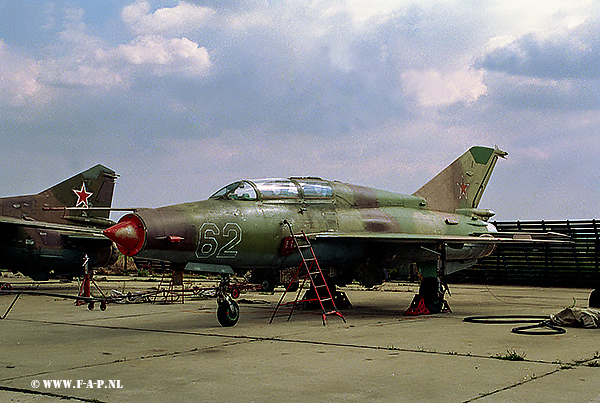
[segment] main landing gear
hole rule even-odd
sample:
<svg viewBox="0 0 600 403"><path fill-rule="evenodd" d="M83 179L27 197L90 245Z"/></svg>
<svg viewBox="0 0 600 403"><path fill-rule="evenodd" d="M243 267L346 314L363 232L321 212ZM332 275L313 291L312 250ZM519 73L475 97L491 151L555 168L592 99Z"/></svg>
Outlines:
<svg viewBox="0 0 600 403"><path fill-rule="evenodd" d="M228 294L229 290L229 275L225 274L222 274L220 282L217 289L217 301L218 305L217 312L217 318L220 324L225 327L230 327L236 325L239 319L239 306L232 296Z"/></svg>
<svg viewBox="0 0 600 403"><path fill-rule="evenodd" d="M445 283L446 265L446 246L444 241L437 245L437 250L428 249L422 246L420 247L438 257L436 261L421 262L418 266L420 272L423 277L421 283L418 294L416 294L409 308L405 311L404 315L420 315L440 313L452 312L448 304L444 298L445 293L449 291L447 284Z"/></svg>

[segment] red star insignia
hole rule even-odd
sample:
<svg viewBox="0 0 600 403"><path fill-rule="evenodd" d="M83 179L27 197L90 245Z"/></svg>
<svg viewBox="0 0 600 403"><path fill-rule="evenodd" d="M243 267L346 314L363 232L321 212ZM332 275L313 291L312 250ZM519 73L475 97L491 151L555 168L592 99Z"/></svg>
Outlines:
<svg viewBox="0 0 600 403"><path fill-rule="evenodd" d="M467 190L470 184L464 182L464 177L461 183L456 182L460 189L460 194L458 198L459 200L463 198L468 199L467 192Z"/></svg>
<svg viewBox="0 0 600 403"><path fill-rule="evenodd" d="M88 202L89 197L94 194L91 192L87 192L85 185L85 183L82 183L82 185L81 190L72 189L75 194L77 195L78 199L75 207L80 207L78 206L82 205L85 207L89 207Z"/></svg>

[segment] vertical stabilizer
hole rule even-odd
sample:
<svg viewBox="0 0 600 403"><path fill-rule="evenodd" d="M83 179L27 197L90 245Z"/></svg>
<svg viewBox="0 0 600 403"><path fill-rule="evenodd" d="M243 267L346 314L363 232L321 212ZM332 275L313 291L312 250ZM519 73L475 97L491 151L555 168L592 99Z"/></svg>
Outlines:
<svg viewBox="0 0 600 403"><path fill-rule="evenodd" d="M38 194L40 205L47 207L81 207L85 208L94 207L111 207L115 182L117 176L114 171L102 165L97 165L72 177ZM110 212L94 210L89 211L77 210L68 212L70 217L85 217L108 218Z"/></svg>
<svg viewBox="0 0 600 403"><path fill-rule="evenodd" d="M440 211L454 212L458 209L473 209L477 207L499 156L503 158L508 154L496 148L474 146L413 194L425 198L430 209Z"/></svg>

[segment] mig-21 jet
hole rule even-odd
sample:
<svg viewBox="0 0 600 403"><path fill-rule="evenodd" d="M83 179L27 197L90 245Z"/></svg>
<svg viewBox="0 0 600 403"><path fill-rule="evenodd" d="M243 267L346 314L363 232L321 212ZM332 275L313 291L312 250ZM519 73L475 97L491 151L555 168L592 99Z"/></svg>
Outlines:
<svg viewBox="0 0 600 403"><path fill-rule="evenodd" d="M479 258L489 255L497 243L533 240L521 235L518 240L507 234L500 235L488 220L495 213L477 207L499 157L508 155L497 148L475 147L471 148L435 177L411 195L407 195L313 177L295 177L283 179L240 180L224 187L205 200L153 209L140 210L122 217L118 224L103 231L125 255L171 262L172 267L184 270L221 273L225 285L230 274L248 271L267 273L301 264L301 250L288 247L292 234L303 232L312 246L320 267L328 278L327 282L342 285L354 280L370 286L384 281L383 269L407 267L415 264L423 278L419 293L430 307L440 306L439 275L469 267ZM238 304L226 293L227 287L220 287L217 316L223 326L235 326L239 317Z"/></svg>
<svg viewBox="0 0 600 403"><path fill-rule="evenodd" d="M113 243L102 235L102 230L114 224L109 218L116 176L115 172L101 165L97 165L37 194L0 198L0 269L23 273L36 281L57 278L77 276L84 274L84 263L88 262L90 268L98 267L114 263L118 255Z"/></svg>

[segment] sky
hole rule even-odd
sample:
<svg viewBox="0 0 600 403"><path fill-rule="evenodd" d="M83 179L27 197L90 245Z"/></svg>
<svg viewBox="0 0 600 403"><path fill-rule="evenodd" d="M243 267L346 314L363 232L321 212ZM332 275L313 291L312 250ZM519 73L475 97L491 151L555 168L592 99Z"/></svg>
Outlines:
<svg viewBox="0 0 600 403"><path fill-rule="evenodd" d="M473 145L497 146L509 153L508 159L499 161L479 207L495 210L497 220L553 220L598 218L600 191L600 1L422 0L225 1L75 0L47 1L0 0L0 196L37 193L100 162L119 173L113 204L117 207L154 207L204 199L222 186L240 179L310 175L410 194Z"/></svg>

